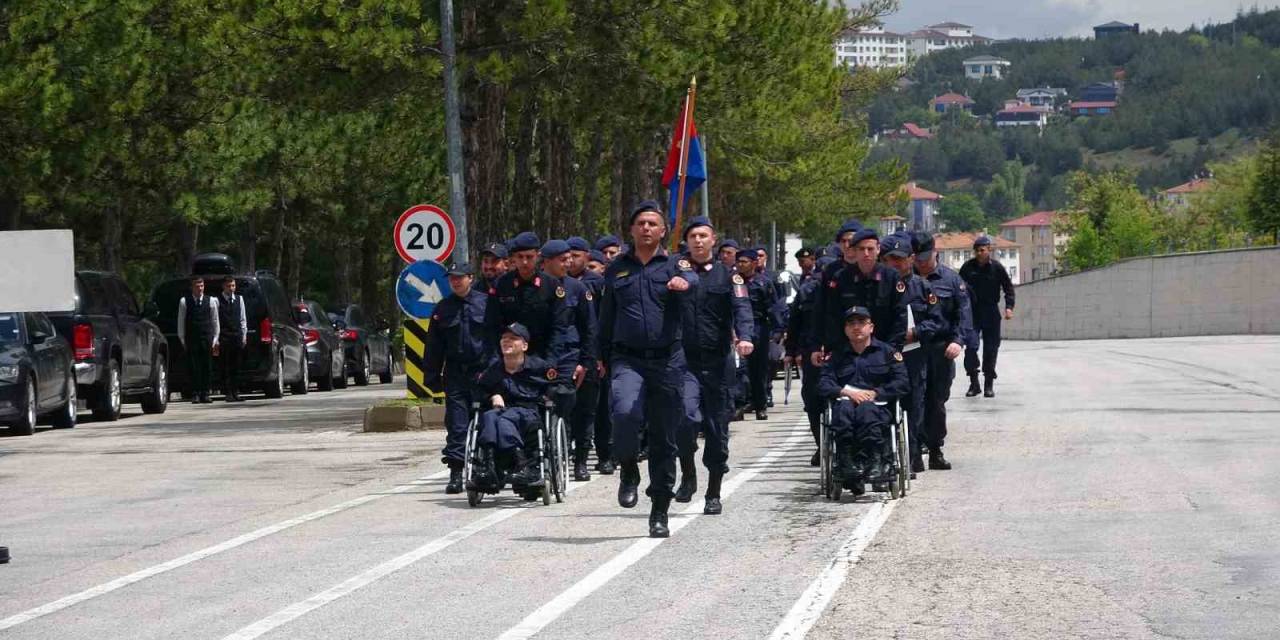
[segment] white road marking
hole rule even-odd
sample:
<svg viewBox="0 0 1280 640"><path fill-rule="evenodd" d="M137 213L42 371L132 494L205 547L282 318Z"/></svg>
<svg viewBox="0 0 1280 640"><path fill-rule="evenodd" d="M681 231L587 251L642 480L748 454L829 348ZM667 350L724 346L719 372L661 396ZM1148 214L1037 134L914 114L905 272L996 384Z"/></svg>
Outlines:
<svg viewBox="0 0 1280 640"><path fill-rule="evenodd" d="M368 585L494 525L527 511L538 503L525 503L519 506L502 509L421 546L402 555L385 562L309 598L282 609L227 636L222 640L250 640L256 638ZM571 483L565 490L566 494L588 483Z"/></svg>
<svg viewBox="0 0 1280 640"><path fill-rule="evenodd" d="M570 609L647 555L669 538L645 538L638 541L526 617L519 623L501 635L498 640L516 640L529 638L538 633ZM781 446L742 468L722 486L721 498L728 498L737 489L794 448L812 438L807 428L795 431ZM692 505L671 518L669 528L672 536L702 514L702 505Z"/></svg>
<svg viewBox="0 0 1280 640"><path fill-rule="evenodd" d="M382 492L366 495L255 530L232 539L141 570L0 620L0 631L11 628L133 584L297 526L332 515L393 495L400 494L421 486L427 482L448 476L448 469L392 488Z"/></svg>
<svg viewBox="0 0 1280 640"><path fill-rule="evenodd" d="M842 545L834 558L809 586L770 635L768 640L799 640L805 637L811 628L820 618L832 598L844 582L851 567L858 562L862 553L874 538L880 528L887 520L897 501L875 503L868 512L862 516L858 525Z"/></svg>

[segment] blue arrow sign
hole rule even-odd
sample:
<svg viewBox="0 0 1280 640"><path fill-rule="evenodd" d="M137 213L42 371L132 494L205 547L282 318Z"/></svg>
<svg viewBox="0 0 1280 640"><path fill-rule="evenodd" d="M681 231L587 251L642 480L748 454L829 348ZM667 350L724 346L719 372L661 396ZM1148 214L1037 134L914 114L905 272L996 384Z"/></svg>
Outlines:
<svg viewBox="0 0 1280 640"><path fill-rule="evenodd" d="M429 319L438 303L451 293L448 280L447 270L436 261L419 261L410 265L402 271L398 279L396 290L399 305L405 314L418 319Z"/></svg>

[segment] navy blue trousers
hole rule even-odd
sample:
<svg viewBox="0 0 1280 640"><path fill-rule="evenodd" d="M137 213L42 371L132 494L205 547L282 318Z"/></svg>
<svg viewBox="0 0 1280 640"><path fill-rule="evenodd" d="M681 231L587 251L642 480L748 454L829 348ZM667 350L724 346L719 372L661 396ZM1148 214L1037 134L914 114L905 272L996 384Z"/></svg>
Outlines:
<svg viewBox="0 0 1280 640"><path fill-rule="evenodd" d="M728 423L731 410L731 404L729 383L733 378L733 361L731 355L705 361L689 361L689 370L685 378L683 398L685 411L685 422L677 440L681 457L692 456L697 449L697 436L700 431L705 439L702 460L703 464L710 473L728 473L729 437Z"/></svg>
<svg viewBox="0 0 1280 640"><path fill-rule="evenodd" d="M645 493L652 498L673 497L676 479L677 435L684 420L684 408L681 395L687 369L682 349L676 349L663 359L643 359L618 355L610 362L610 410L612 418L614 454L623 462L635 461L639 454L641 433L647 430L649 485Z"/></svg>

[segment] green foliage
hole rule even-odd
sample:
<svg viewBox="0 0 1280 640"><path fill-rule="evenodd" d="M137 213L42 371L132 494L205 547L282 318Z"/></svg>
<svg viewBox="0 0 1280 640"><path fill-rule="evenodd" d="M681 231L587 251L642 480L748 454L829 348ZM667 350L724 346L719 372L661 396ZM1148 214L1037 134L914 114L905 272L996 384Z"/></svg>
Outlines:
<svg viewBox="0 0 1280 640"><path fill-rule="evenodd" d="M1025 198L1027 170L1019 161L1010 161L1005 163L1003 169L992 180L986 191L983 204L988 213L1001 221L1020 217L1030 212L1031 208Z"/></svg>
<svg viewBox="0 0 1280 640"><path fill-rule="evenodd" d="M1253 231L1274 242L1280 241L1280 130L1270 135L1263 146L1257 159L1254 177L1248 191L1246 212L1250 226Z"/></svg>
<svg viewBox="0 0 1280 640"><path fill-rule="evenodd" d="M989 222L977 197L967 193L955 193L942 199L940 206L939 218L946 231L976 231L989 227Z"/></svg>
<svg viewBox="0 0 1280 640"><path fill-rule="evenodd" d="M1064 253L1064 269L1074 271L1106 265L1119 259L1153 254L1156 250L1159 238L1157 230L1159 215L1152 204L1134 186L1130 175L1123 172L1110 172L1096 175L1078 173L1073 177L1071 187L1072 199L1067 209L1067 230L1072 236Z"/></svg>

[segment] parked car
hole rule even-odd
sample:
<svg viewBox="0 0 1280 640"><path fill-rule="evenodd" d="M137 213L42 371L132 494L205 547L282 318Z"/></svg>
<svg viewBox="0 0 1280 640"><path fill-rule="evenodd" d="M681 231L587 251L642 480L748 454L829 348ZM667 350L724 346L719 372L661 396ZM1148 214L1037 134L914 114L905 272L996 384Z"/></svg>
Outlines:
<svg viewBox="0 0 1280 640"><path fill-rule="evenodd" d="M358 305L349 304L329 309L329 317L343 340L346 359L346 373L354 378L356 384L360 386L367 385L373 372L377 372L381 383L389 383L393 379L391 350L389 334L386 330L374 329L367 320L363 311Z"/></svg>
<svg viewBox="0 0 1280 640"><path fill-rule="evenodd" d="M269 271L261 270L251 275L236 275L233 261L226 254L200 254L193 262L192 274L205 277L207 295L221 296L221 282L228 275L234 275L237 285L237 294L244 300L247 328L247 342L241 362L241 390L263 390L268 398L282 398L287 384L293 394L305 394L309 386L309 374L301 329L297 325L285 288L278 278ZM155 287L147 304L146 315L160 327L167 339L171 356L170 387L189 397L189 376L185 351L177 335L177 313L179 300L190 291L190 276L166 280ZM221 389L222 379L215 360L212 385Z"/></svg>
<svg viewBox="0 0 1280 640"><path fill-rule="evenodd" d="M19 435L32 435L40 415L52 414L52 425L58 428L73 428L77 423L77 389L71 347L65 339L58 335L49 319L43 313L0 312L0 423L6 424Z"/></svg>
<svg viewBox="0 0 1280 640"><path fill-rule="evenodd" d="M81 271L76 273L76 308L72 311L46 314L59 334L71 343L79 397L86 399L95 419L106 421L118 420L123 402L140 402L145 413L156 414L165 412L168 402L168 344L158 326L143 317L134 294L119 275L107 272Z"/></svg>
<svg viewBox="0 0 1280 640"><path fill-rule="evenodd" d="M341 338L321 306L317 302L310 300L299 300L294 304L295 316L302 331L310 378L316 382L318 391L326 391L347 386L345 350Z"/></svg>

